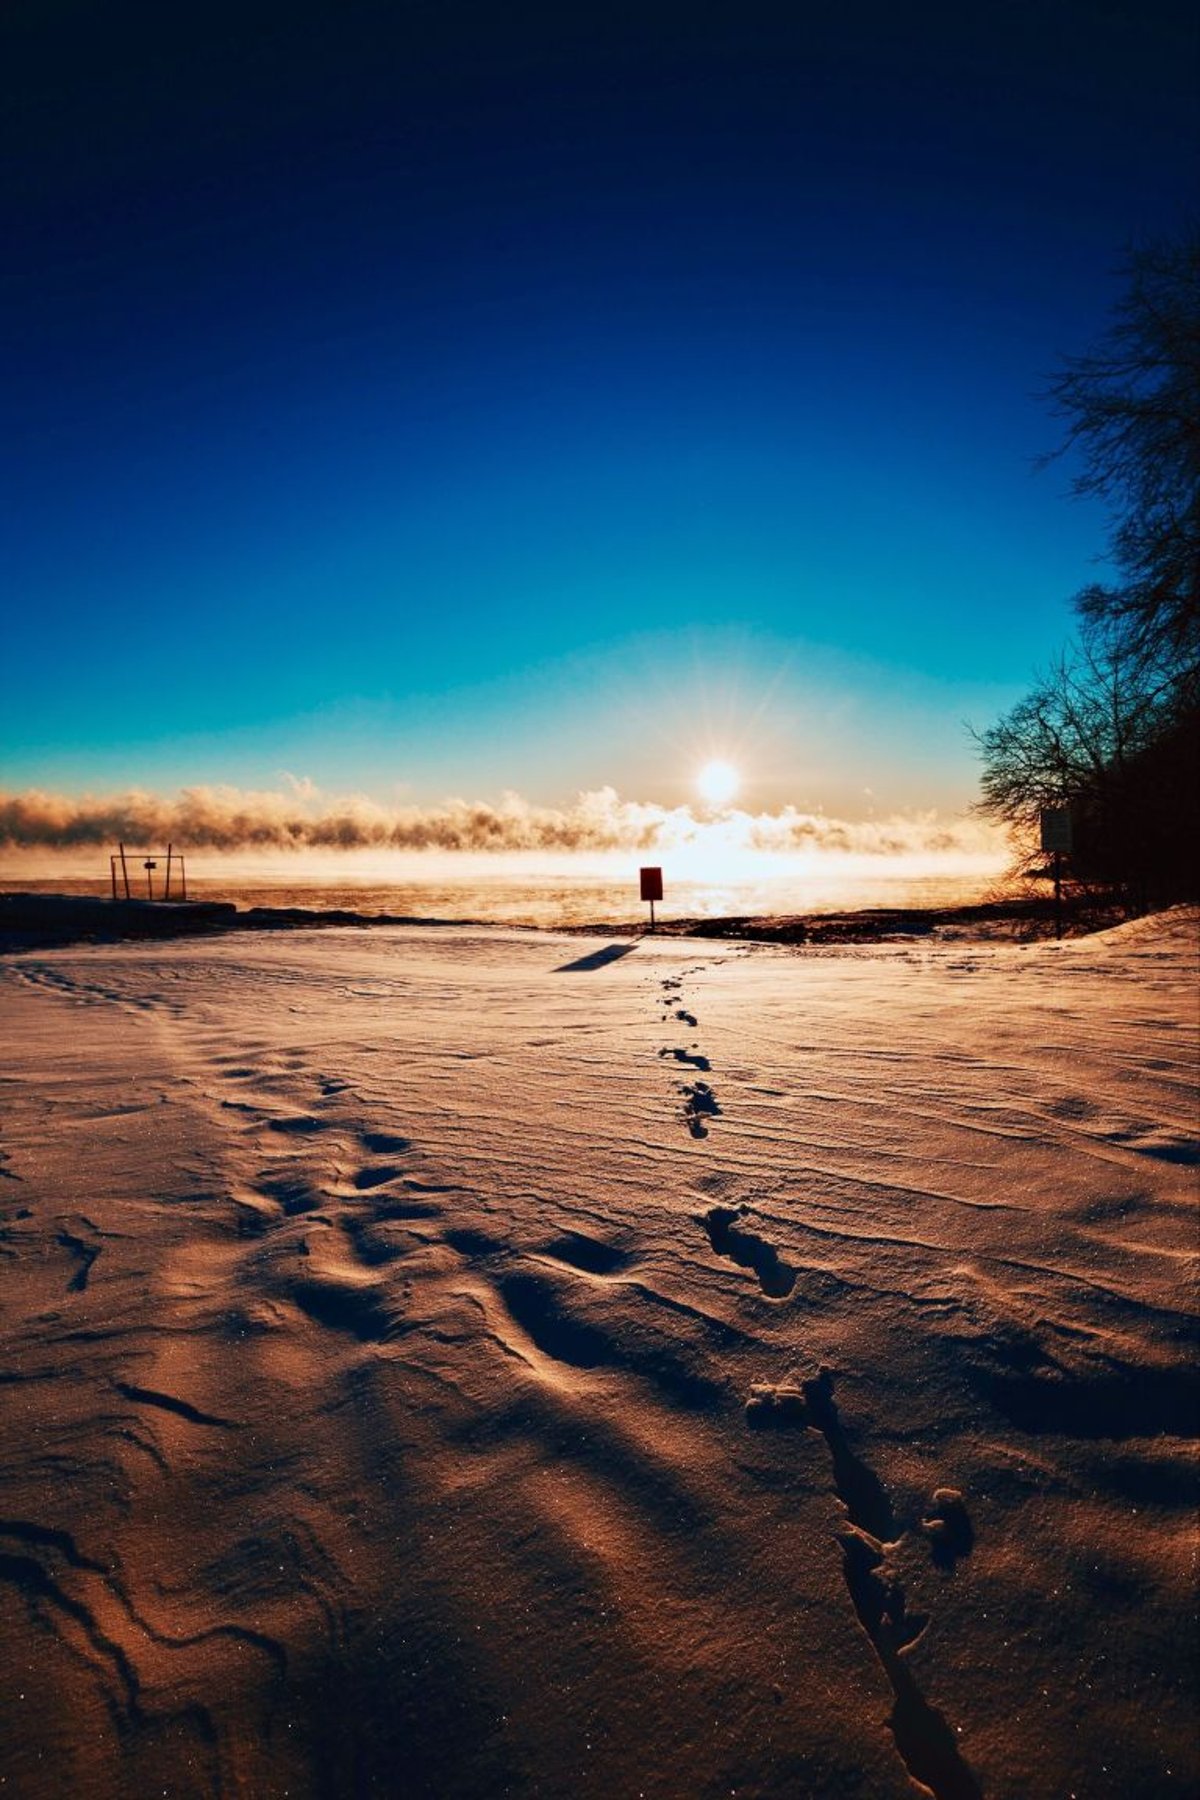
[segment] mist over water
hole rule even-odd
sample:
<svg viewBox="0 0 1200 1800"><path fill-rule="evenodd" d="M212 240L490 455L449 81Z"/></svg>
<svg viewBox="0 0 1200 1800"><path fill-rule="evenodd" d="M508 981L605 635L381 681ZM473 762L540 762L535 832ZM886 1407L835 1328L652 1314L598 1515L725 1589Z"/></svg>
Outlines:
<svg viewBox="0 0 1200 1800"><path fill-rule="evenodd" d="M615 880L595 875L522 873L518 876L485 873L455 880L439 874L396 882L353 880L290 881L285 879L188 877L188 898L233 901L240 906L290 907L540 926L623 923L644 920L649 909L639 899L636 879ZM667 880L665 901L656 908L658 919L703 917L814 914L878 908L940 907L981 901L996 894L996 874L871 875L831 874L777 875L738 881ZM0 878L0 890L107 895L108 881L82 877L33 879ZM135 897L145 897L145 890L132 880L131 887Z"/></svg>

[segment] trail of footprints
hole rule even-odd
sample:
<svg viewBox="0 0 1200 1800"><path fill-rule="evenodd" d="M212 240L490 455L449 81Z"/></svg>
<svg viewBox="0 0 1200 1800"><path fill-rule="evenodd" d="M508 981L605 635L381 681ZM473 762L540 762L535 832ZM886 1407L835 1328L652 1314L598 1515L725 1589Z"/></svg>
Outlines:
<svg viewBox="0 0 1200 1800"><path fill-rule="evenodd" d="M241 1212L240 1233L254 1240L244 1275L249 1285L278 1302L294 1305L317 1325L372 1343L386 1344L408 1334L445 1329L431 1317L429 1300L439 1287L452 1299L476 1305L500 1350L537 1370L539 1357L572 1370L619 1371L652 1383L674 1404L709 1410L721 1394L694 1366L692 1346L680 1344L669 1308L661 1325L651 1316L631 1335L606 1302L589 1309L585 1283L618 1281L633 1307L653 1305L656 1298L631 1275L627 1251L578 1229L561 1230L534 1246L517 1245L491 1223L470 1190L420 1175L420 1153L407 1136L387 1130L363 1129L339 1112L339 1084L327 1083L311 1112L268 1113L259 1081L257 1101L233 1103L261 1157L257 1176L234 1200ZM234 1082L249 1082L255 1075L243 1062L223 1072ZM425 1284L424 1304L413 1305L413 1282ZM721 1334L723 1327L708 1320L702 1328Z"/></svg>
<svg viewBox="0 0 1200 1800"><path fill-rule="evenodd" d="M389 1278L390 1266L428 1242L420 1222L439 1219L443 1209L438 1196L457 1190L444 1183L425 1181L411 1172L412 1142L408 1136L392 1130L361 1128L346 1117L343 1096L353 1091L337 1077L317 1077L317 1097L310 1111L271 1112L257 1072L243 1064L223 1070L228 1081L254 1080L259 1094L252 1102L224 1100L222 1104L246 1114L246 1129L262 1158L256 1176L234 1199L239 1208L241 1234L264 1239L261 1252L251 1258L246 1278L278 1301L290 1302L315 1323L367 1342L385 1342L405 1330L405 1289ZM281 1081L287 1098L294 1098L294 1077L286 1071Z"/></svg>
<svg viewBox="0 0 1200 1800"><path fill-rule="evenodd" d="M823 1367L815 1378L754 1386L745 1410L749 1428L816 1430L824 1439L830 1458L834 1491L845 1511L846 1527L835 1536L842 1552L842 1571L851 1602L892 1689L895 1702L887 1723L910 1777L938 1800L981 1800L981 1789L957 1748L955 1734L945 1717L925 1700L903 1654L924 1632L929 1618L907 1611L904 1586L888 1560L907 1534L895 1518L887 1492L868 1464L855 1454L842 1427L834 1398L832 1372ZM751 1210L744 1204L711 1206L696 1217L715 1253L754 1273L764 1297L779 1302L791 1296L799 1273L748 1222ZM973 1548L973 1532L962 1495L953 1488L936 1489L928 1517L919 1521L936 1565L947 1572ZM699 1081L681 1085L683 1121L694 1139L708 1136L707 1121L722 1112L710 1084ZM683 981L690 970L662 980L663 1023L670 1019L695 1031L698 1016L681 1002ZM712 1064L692 1043L688 1046L664 1046L658 1054L708 1073Z"/></svg>
<svg viewBox="0 0 1200 1800"><path fill-rule="evenodd" d="M620 1308L579 1306L579 1281L613 1281L639 1310L660 1299L634 1276L630 1252L579 1230L562 1231L528 1253L472 1222L444 1222L448 1197L466 1190L414 1174L412 1141L394 1130L363 1129L342 1112L348 1083L318 1076L311 1110L274 1110L278 1099L293 1104L301 1061L265 1076L253 1057L267 1046L249 1046L240 1058L219 1058L221 1077L247 1096L220 1100L258 1151L256 1176L234 1194L238 1237L251 1240L243 1275L250 1288L298 1309L315 1324L367 1343L387 1343L411 1329L404 1258L444 1245L467 1265L481 1265L481 1305L502 1350L528 1362L523 1346L567 1368L649 1381L672 1403L712 1415L727 1406L727 1392L706 1373L712 1341L740 1338L738 1330L697 1311L684 1338L666 1325L625 1331ZM906 1536L881 1482L852 1447L838 1415L831 1371L823 1368L814 1378L754 1385L744 1411L749 1429L817 1432L828 1449L833 1489L846 1514L837 1536L847 1594L895 1695L888 1726L910 1775L938 1800L978 1800L980 1791L945 1718L924 1699L904 1657L929 1622L909 1609L891 1559ZM138 1718L137 1673L97 1611L66 1588L44 1562L60 1553L74 1579L99 1577L121 1612L148 1630L108 1571L80 1556L71 1542L31 1522L0 1521L16 1551L0 1552L0 1573L25 1587L43 1608L80 1634L127 1718ZM765 1299L779 1304L791 1296L799 1273L752 1227L749 1207L721 1204L696 1215L713 1251L754 1276ZM972 1548L972 1530L961 1495L949 1488L935 1490L929 1515L919 1522L936 1565L947 1571ZM204 1431L235 1431L242 1422L205 1411L182 1396L130 1381L113 1381L114 1390L139 1413L163 1413ZM700 1140L721 1109L709 1084L681 1083L683 1123ZM100 1249L94 1239L63 1227L58 1240L77 1263L68 1287L83 1292ZM284 1667L287 1653L275 1639L224 1624L208 1635L239 1635ZM680 1001L680 976L662 982L668 1014L692 1031L698 1020ZM710 1066L692 1042L660 1053L706 1073Z"/></svg>
<svg viewBox="0 0 1200 1800"><path fill-rule="evenodd" d="M679 1083L678 1090L682 1097L680 1115L690 1135L696 1139L707 1138L709 1131L708 1121L720 1115L721 1109L713 1089L707 1081L699 1080L689 1083ZM666 977L661 981L663 1010L662 1021L678 1022L694 1032L699 1020L682 1002L682 985L688 974L698 973L698 969L689 969L674 977ZM664 1046L659 1052L660 1057L667 1058L706 1074L712 1070L709 1059L698 1051L693 1040L692 1046Z"/></svg>
<svg viewBox="0 0 1200 1800"><path fill-rule="evenodd" d="M162 991L133 994L97 981L91 981L58 966L31 960L11 965L10 974L14 980L38 991L49 992L78 1006L112 1005L129 1014L164 1012L174 1018L184 1018L187 1009L180 1000Z"/></svg>
<svg viewBox="0 0 1200 1800"><path fill-rule="evenodd" d="M981 1789L958 1749L955 1732L943 1714L926 1701L904 1655L926 1630L928 1615L908 1612L904 1587L892 1562L909 1530L895 1518L887 1491L868 1464L854 1452L839 1417L831 1371L823 1367L814 1378L755 1384L746 1405L746 1422L753 1430L812 1430L823 1436L830 1458L834 1490L846 1513L846 1527L835 1535L842 1552L842 1572L851 1601L892 1689L895 1701L887 1723L909 1775L939 1800L981 1800ZM962 1494L954 1488L936 1488L928 1515L919 1521L936 1565L946 1572L972 1550L974 1534Z"/></svg>

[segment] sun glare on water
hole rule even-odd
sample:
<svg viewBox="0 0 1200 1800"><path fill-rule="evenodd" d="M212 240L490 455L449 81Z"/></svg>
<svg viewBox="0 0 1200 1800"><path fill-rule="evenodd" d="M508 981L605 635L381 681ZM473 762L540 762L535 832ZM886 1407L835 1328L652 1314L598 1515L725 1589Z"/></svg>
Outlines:
<svg viewBox="0 0 1200 1800"><path fill-rule="evenodd" d="M698 773L696 783L697 789L702 798L711 805L720 806L727 804L734 799L740 789L740 777L738 772L730 763L720 760L711 760Z"/></svg>

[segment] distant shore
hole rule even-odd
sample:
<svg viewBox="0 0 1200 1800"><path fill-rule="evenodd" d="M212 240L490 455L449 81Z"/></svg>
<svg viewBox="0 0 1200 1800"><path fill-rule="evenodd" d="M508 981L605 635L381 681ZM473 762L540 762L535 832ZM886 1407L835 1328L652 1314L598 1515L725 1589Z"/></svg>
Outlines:
<svg viewBox="0 0 1200 1800"><path fill-rule="evenodd" d="M0 893L0 954L80 943L201 936L229 932L393 926L486 926L497 921L298 907L238 907L234 902L117 900L69 893ZM1008 899L945 907L869 908L830 913L672 918L656 922L655 936L742 940L812 946L900 941L916 938L1035 939L1053 935L1056 928L1055 908L1050 897ZM1107 927L1125 915L1118 908L1074 895L1064 902L1061 921L1064 934L1077 935ZM651 933L647 920L509 926L519 930L560 930L574 935L640 937Z"/></svg>

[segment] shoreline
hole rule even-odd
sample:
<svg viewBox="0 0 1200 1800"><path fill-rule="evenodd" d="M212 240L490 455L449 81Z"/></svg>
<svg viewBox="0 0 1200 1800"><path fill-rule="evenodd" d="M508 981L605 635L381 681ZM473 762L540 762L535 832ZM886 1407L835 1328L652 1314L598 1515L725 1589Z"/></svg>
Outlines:
<svg viewBox="0 0 1200 1800"><path fill-rule="evenodd" d="M345 908L241 907L230 901L183 901L113 900L102 897L29 892L0 894L0 955L86 943L204 936L231 932L402 926L477 928L503 924L506 929L597 936L716 939L814 946L905 941L913 939L1038 940L1055 934L1055 908L1051 897L1017 898L941 907L863 908L824 913L710 916L658 920L653 930L644 919L543 924L406 914L364 913ZM1121 906L1074 895L1062 902L1062 935L1077 936L1108 927L1131 915Z"/></svg>

